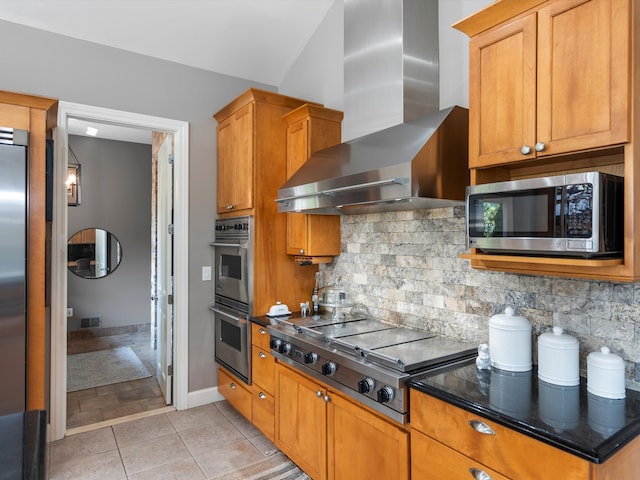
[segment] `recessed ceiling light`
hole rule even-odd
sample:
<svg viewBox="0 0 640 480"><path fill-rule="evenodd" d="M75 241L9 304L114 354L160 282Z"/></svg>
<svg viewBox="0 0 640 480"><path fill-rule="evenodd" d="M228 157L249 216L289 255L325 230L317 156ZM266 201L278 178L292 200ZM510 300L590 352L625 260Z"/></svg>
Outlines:
<svg viewBox="0 0 640 480"><path fill-rule="evenodd" d="M87 127L86 134L90 136L96 136L99 130L93 127Z"/></svg>

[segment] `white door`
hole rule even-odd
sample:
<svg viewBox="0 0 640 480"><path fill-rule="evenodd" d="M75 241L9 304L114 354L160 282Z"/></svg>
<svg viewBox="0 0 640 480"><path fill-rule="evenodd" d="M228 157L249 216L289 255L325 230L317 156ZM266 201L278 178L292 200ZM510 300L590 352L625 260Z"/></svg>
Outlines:
<svg viewBox="0 0 640 480"><path fill-rule="evenodd" d="M160 146L158 153L157 180L157 219L156 282L155 308L156 316L155 322L156 328L156 377L167 405L172 404L173 346L172 341L173 335L173 235L170 231L173 227L173 135L168 134Z"/></svg>

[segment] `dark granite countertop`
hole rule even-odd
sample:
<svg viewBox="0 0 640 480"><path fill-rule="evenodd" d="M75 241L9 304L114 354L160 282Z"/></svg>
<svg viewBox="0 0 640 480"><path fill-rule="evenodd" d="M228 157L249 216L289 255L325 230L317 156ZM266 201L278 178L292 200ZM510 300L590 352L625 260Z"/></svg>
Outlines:
<svg viewBox="0 0 640 480"><path fill-rule="evenodd" d="M255 317L254 316L250 316L250 321L257 324L264 326L267 326L274 323L271 318L265 315L261 316Z"/></svg>
<svg viewBox="0 0 640 480"><path fill-rule="evenodd" d="M571 387L553 385L539 380L536 368L528 372L509 372L502 370L481 371L476 369L475 362L430 377L426 374L416 377L409 382L410 387L477 414L524 434L595 463L601 463L614 454L640 433L640 392L627 390L625 399L608 399L587 393L586 381L583 377L579 386Z"/></svg>
<svg viewBox="0 0 640 480"><path fill-rule="evenodd" d="M0 416L0 480L38 480L46 478L46 411L28 411Z"/></svg>

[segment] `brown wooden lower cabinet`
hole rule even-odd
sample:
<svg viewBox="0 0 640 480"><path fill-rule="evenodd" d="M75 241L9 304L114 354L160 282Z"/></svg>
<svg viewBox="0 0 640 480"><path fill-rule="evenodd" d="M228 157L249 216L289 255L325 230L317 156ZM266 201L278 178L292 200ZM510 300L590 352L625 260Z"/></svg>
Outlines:
<svg viewBox="0 0 640 480"><path fill-rule="evenodd" d="M446 446L415 430L411 431L411 479L426 480L430 479L437 480L443 479L452 480L470 480L474 478L490 480L508 480L508 478Z"/></svg>
<svg viewBox="0 0 640 480"><path fill-rule="evenodd" d="M250 389L245 383L235 377L226 370L220 367L218 370L218 391L228 402L233 407L246 418L250 421L252 420L252 397Z"/></svg>
<svg viewBox="0 0 640 480"><path fill-rule="evenodd" d="M478 415L417 391L411 389L411 453L412 479L471 479L470 469L484 470L493 479L545 479L556 478L566 480L637 480L640 462L640 436L633 440L610 458L600 464L596 464L537 440ZM470 426L475 422L481 422L492 430L494 434L482 434Z"/></svg>
<svg viewBox="0 0 640 480"><path fill-rule="evenodd" d="M409 480L409 435L407 431L343 397L325 386L281 364L276 362L275 425L275 444L314 480L334 480L357 478L387 478L397 480Z"/></svg>

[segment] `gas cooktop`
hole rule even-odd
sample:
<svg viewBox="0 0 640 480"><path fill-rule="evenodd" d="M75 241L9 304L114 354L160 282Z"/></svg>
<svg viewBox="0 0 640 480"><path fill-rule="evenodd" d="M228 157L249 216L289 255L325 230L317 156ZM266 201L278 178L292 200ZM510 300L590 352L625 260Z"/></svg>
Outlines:
<svg viewBox="0 0 640 480"><path fill-rule="evenodd" d="M428 332L390 324L367 318L348 316L337 319L330 315L302 317L285 317L278 320L276 325L269 326L272 354L286 363L302 370L402 423L408 420L408 396L405 392L405 383L415 374L437 369L475 357L477 350L475 346Z"/></svg>

